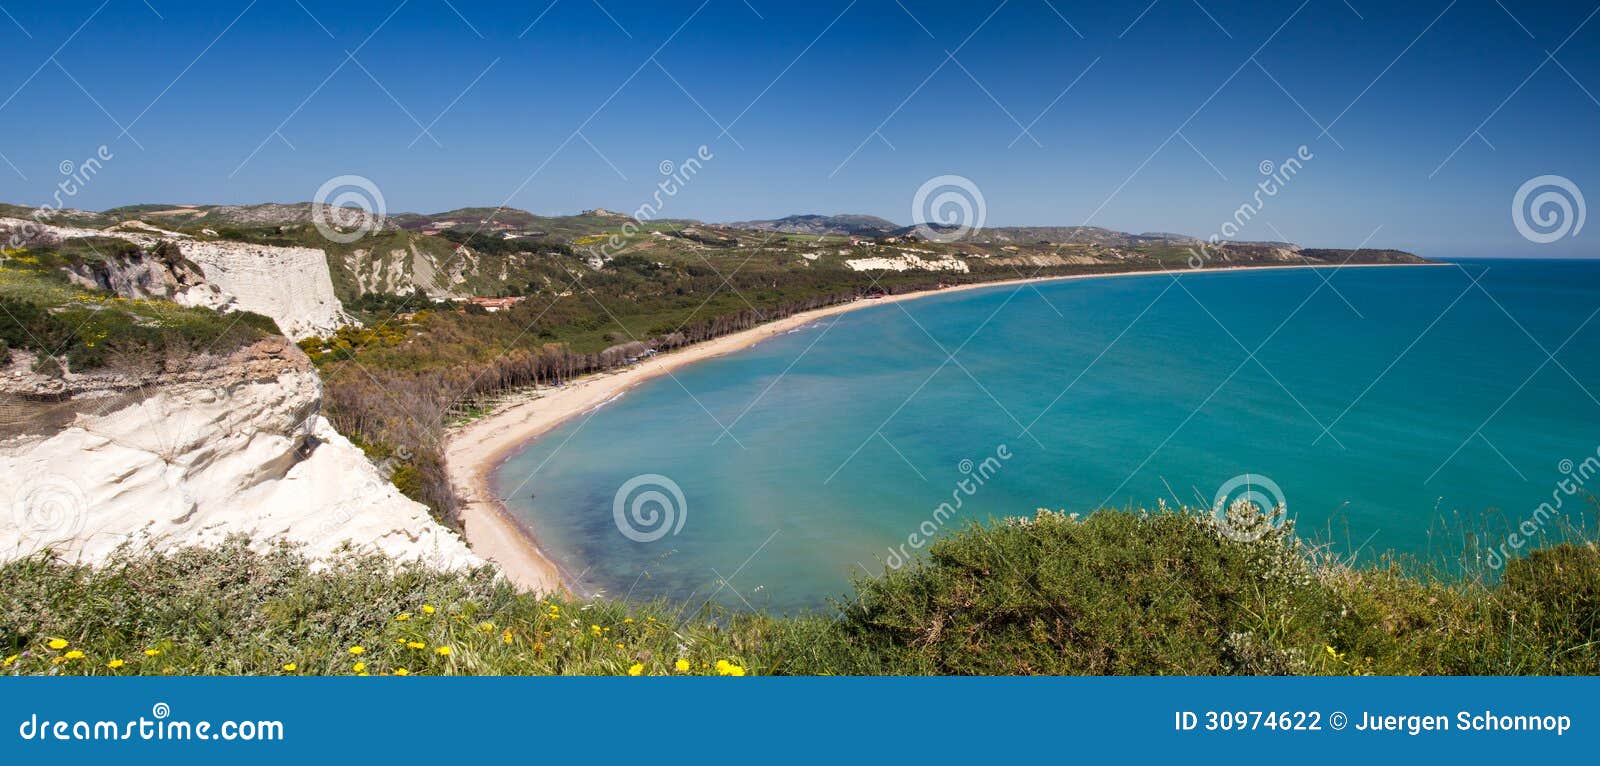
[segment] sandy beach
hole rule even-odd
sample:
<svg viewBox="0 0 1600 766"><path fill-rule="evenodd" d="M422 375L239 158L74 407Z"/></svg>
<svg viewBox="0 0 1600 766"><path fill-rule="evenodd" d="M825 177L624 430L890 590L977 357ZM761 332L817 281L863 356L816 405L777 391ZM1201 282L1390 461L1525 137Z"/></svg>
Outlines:
<svg viewBox="0 0 1600 766"><path fill-rule="evenodd" d="M957 292L1034 283L1167 274L1147 270L1106 274L1092 274L994 281L854 301L792 315L759 326L649 358L628 368L581 377L558 388L549 388L516 397L452 433L445 451L451 482L465 501L461 513L468 543L475 553L496 563L508 579L520 587L537 593L562 589L564 580L557 566L539 549L535 533L513 518L493 491L490 476L512 452L571 418L583 414L639 384L698 361L745 349L766 339L823 318L868 307ZM1243 267L1211 271L1447 265L1435 264L1353 264L1339 267L1316 264Z"/></svg>

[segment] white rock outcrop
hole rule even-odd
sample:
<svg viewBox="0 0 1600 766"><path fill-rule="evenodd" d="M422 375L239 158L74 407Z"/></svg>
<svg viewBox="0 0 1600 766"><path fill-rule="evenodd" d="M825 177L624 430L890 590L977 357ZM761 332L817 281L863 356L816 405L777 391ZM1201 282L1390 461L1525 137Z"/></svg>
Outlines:
<svg viewBox="0 0 1600 766"><path fill-rule="evenodd" d="M895 271L921 270L930 271L947 271L965 273L969 272L969 264L959 259L949 258L924 259L908 253L904 255L892 257L875 257L848 259L845 263L852 269L858 271L876 271L880 270Z"/></svg>
<svg viewBox="0 0 1600 766"><path fill-rule="evenodd" d="M281 539L300 543L307 554L320 559L345 544L444 569L483 564L456 534L434 521L425 507L403 496L362 453L319 415L321 383L303 352L280 337L239 350L225 360L146 381L133 389L78 393L71 422L38 435L14 427L0 444L0 531L0 557L11 558L49 548L68 560L99 562L124 542L159 548L213 544L234 533L249 534L261 548Z"/></svg>
<svg viewBox="0 0 1600 766"><path fill-rule="evenodd" d="M235 300L206 279L199 267L179 254L175 245L158 245L151 254L140 250L110 254L103 261L78 263L63 268L69 279L87 288L104 290L125 298L171 301L183 306L207 308L220 311L237 309Z"/></svg>
<svg viewBox="0 0 1600 766"><path fill-rule="evenodd" d="M183 256L200 268L205 281L217 295L198 296L190 305L234 308L270 316L284 333L294 339L327 334L341 326L353 323L335 294L324 250L306 247L284 247L235 242L202 240L137 222L127 222L105 229L58 226L12 218L0 218L0 232L26 234L26 240L108 237L130 241L151 253L163 242L175 243Z"/></svg>

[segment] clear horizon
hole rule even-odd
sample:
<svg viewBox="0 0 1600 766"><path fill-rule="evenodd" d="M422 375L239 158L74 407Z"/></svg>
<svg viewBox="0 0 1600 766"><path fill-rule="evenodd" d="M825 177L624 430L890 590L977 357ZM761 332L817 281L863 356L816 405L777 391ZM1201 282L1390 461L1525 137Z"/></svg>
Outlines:
<svg viewBox="0 0 1600 766"><path fill-rule="evenodd" d="M346 174L371 178L393 213L504 205L552 216L598 207L627 212L652 199L664 162L680 163L704 146L711 157L659 216L717 222L852 212L913 224L912 199L928 179L951 174L969 178L985 199L986 226L1096 226L1127 232L1215 233L1251 200L1264 169L1304 151L1303 167L1237 231L1241 240L1284 240L1315 247L1390 247L1435 257L1580 257L1600 254L1579 227L1546 245L1526 239L1512 220L1512 200L1529 179L1555 174L1582 191L1600 175L1591 145L1600 111L1596 8L1564 3L1524 7L1445 0L1394 8L1353 0L1134 2L1084 8L1062 2L996 0L978 6L893 0L849 0L798 7L758 0L644 4L615 1L523 4L399 0L379 5L87 1L8 6L0 30L9 82L0 86L0 113L11 117L0 136L0 201L33 206L50 202L65 163L80 164L104 145L111 157L67 204L92 211L139 203L238 204L312 199L324 181Z"/></svg>

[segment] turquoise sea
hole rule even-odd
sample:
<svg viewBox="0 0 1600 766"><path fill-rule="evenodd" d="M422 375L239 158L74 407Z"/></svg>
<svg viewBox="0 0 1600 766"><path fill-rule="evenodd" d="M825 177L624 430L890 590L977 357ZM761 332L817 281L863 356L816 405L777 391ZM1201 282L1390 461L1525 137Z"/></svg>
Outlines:
<svg viewBox="0 0 1600 766"><path fill-rule="evenodd" d="M1600 320L1600 261L1472 260L1444 266L1163 274L988 288L872 307L827 318L739 353L680 369L566 424L509 459L495 477L496 489L580 589L613 597L658 598L793 611L849 595L851 573L875 574L902 552L917 556L921 534L1047 507L1085 513L1100 507L1154 507L1158 501L1207 509L1228 480L1245 473L1270 478L1301 535L1365 561L1392 550L1445 564L1462 557L1464 530L1498 544L1501 533L1529 518L1600 445ZM1593 508L1565 494L1561 519L1592 530ZM956 496L962 500L954 515L935 510Z"/></svg>

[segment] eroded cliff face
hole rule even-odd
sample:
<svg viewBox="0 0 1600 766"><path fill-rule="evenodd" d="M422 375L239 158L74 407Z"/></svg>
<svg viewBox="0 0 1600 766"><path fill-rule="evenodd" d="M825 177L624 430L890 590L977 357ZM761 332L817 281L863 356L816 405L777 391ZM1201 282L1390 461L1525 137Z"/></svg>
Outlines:
<svg viewBox="0 0 1600 766"><path fill-rule="evenodd" d="M181 243L182 254L199 265L207 280L235 299L237 308L272 317L284 333L294 339L327 334L341 326L352 323L335 294L324 250L304 247L281 247L228 242L189 240Z"/></svg>
<svg viewBox="0 0 1600 766"><path fill-rule="evenodd" d="M271 317L285 334L294 339L325 334L352 322L336 295L323 249L205 240L135 222L103 229L57 226L11 218L0 218L0 234L26 233L19 245L43 239L63 240L106 236L134 243L143 251L137 263L120 256L110 256L104 281L89 273L77 274L127 298L162 297L186 305L250 311ZM176 247L175 257L157 257L157 253Z"/></svg>
<svg viewBox="0 0 1600 766"><path fill-rule="evenodd" d="M250 534L259 547L284 539L302 544L307 554L321 559L344 544L446 569L482 563L454 533L431 519L425 507L403 496L360 451L320 417L321 383L305 354L286 340L275 336L220 358L196 358L179 370L140 375L109 373L72 379L43 402L28 370L29 355L20 352L0 377L0 475L8 478L0 486L0 555L14 558L47 548L70 560L99 562L123 543L161 547L213 544L234 533Z"/></svg>

